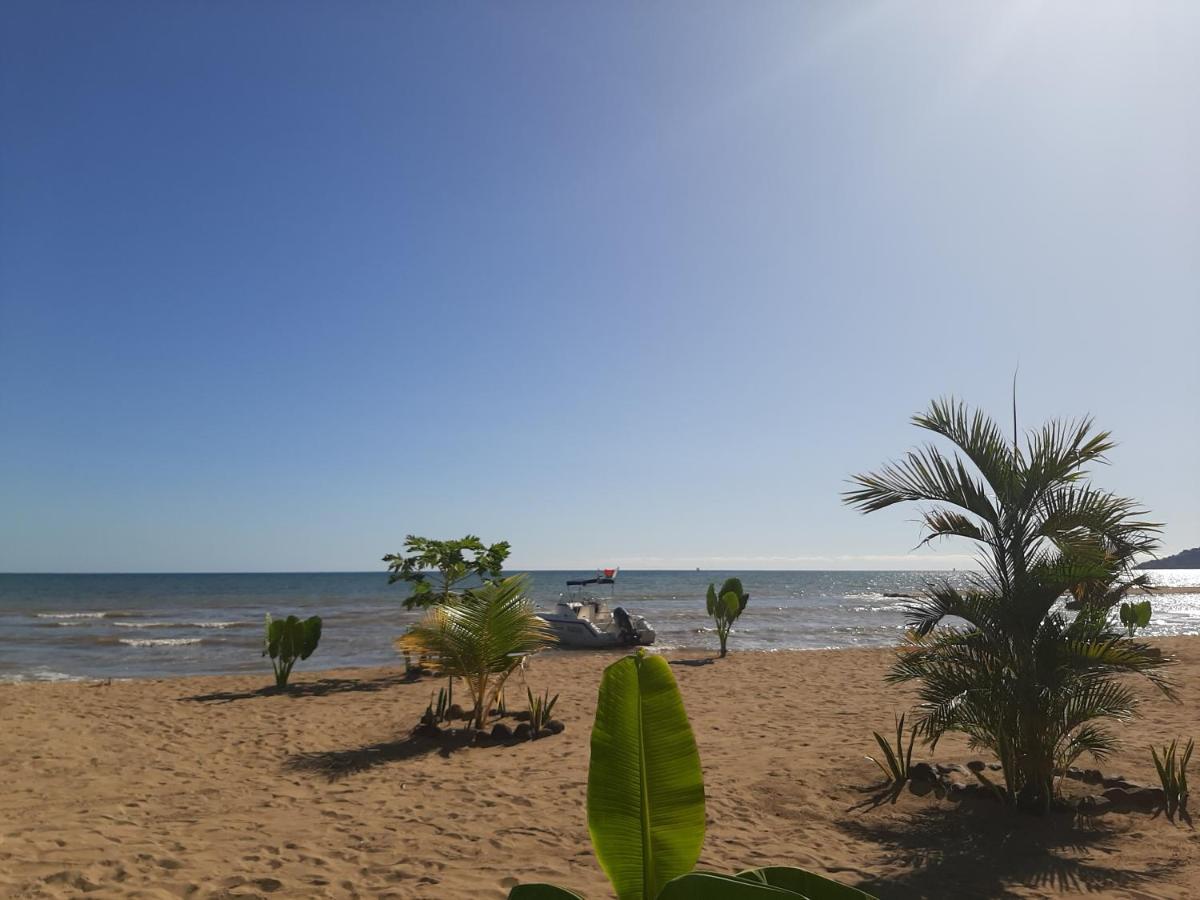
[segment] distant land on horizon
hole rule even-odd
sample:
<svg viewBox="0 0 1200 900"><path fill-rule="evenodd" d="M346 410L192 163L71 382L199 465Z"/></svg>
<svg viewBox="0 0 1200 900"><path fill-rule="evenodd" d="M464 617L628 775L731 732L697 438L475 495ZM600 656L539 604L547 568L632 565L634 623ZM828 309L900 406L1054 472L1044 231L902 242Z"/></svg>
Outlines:
<svg viewBox="0 0 1200 900"><path fill-rule="evenodd" d="M1149 561L1139 566L1140 569L1200 569L1200 547L1186 549L1175 554L1161 559Z"/></svg>

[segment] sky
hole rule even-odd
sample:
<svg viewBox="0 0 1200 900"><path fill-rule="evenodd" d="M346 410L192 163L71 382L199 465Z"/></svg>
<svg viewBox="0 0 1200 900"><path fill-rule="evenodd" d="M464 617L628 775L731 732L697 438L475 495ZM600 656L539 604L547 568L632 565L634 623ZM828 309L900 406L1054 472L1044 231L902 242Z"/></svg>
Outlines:
<svg viewBox="0 0 1200 900"><path fill-rule="evenodd" d="M706 2L606 3L72 2L5 0L0 22L0 571L371 571L410 534L511 541L514 568L919 568L965 566L970 548L948 543L914 554L920 535L911 508L862 517L839 502L848 475L876 468L922 439L908 418L944 394L1008 417L1014 370L1022 425L1090 413L1121 442L1097 483L1140 499L1164 524L1164 552L1200 545L1200 5L1189 2Z"/></svg>

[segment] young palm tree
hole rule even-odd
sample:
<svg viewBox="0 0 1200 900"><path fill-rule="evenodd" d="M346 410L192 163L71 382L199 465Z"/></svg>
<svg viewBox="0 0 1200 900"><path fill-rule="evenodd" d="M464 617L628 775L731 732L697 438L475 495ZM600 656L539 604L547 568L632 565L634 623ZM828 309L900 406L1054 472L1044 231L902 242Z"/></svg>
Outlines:
<svg viewBox="0 0 1200 900"><path fill-rule="evenodd" d="M511 576L467 591L432 609L397 642L402 649L434 657L444 674L464 679L474 702L473 722L476 728L482 728L486 716L508 677L527 655L554 643L553 631L533 612L533 606L526 596L527 576Z"/></svg>
<svg viewBox="0 0 1200 900"><path fill-rule="evenodd" d="M995 752L1003 767L1006 799L1024 809L1047 810L1055 793L1055 774L1086 752L1101 759L1115 748L1114 738L1100 723L1133 715L1137 699L1120 675L1143 674L1170 696L1171 688L1160 670L1172 660L1146 644L1131 640L1113 626L1106 602L1085 603L1070 622L1057 602L1064 595L1106 597L1133 579L1131 565L1138 555L1155 549L1158 526L1141 518L1145 514L1134 501L1094 488L1087 479L1087 466L1103 461L1114 444L1108 432L1093 433L1091 420L1048 423L1019 443L1015 434L1010 442L991 418L946 399L912 420L917 426L949 440L958 450L948 456L929 444L874 474L856 475L843 501L868 513L904 502L926 502L919 515L927 533L920 544L942 537L962 537L979 545L981 570L960 588L947 581L931 585L908 609L911 629L889 678L920 681L919 726L932 745L948 730L966 733L974 746Z"/></svg>

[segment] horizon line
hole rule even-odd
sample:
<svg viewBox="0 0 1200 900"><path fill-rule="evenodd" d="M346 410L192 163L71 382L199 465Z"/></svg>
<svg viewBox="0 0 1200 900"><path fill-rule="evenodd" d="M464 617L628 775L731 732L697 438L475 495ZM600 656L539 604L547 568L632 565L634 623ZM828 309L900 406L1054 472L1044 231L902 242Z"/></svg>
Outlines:
<svg viewBox="0 0 1200 900"><path fill-rule="evenodd" d="M216 570L194 571L179 570L101 571L2 571L0 576L51 576L174 575L295 575L302 574L325 575L388 575L387 570L352 570L296 569L292 570ZM620 571L635 572L662 572L681 573L733 571L750 572L889 572L958 571L961 567L928 567L901 569L875 568L780 568L764 569L728 567L640 568L620 567ZM594 567L517 567L511 570L502 570L513 574L530 573L581 572L597 571Z"/></svg>

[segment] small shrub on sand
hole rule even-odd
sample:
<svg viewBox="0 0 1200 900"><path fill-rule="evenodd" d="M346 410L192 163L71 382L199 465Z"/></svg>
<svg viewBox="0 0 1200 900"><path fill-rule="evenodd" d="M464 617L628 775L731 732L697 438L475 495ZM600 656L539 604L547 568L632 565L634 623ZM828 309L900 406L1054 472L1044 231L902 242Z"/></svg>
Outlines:
<svg viewBox="0 0 1200 900"><path fill-rule="evenodd" d="M547 689L542 696L535 696L527 686L527 695L529 707L529 721L533 738L537 739L547 727L551 721L553 709L558 699L557 693L552 699Z"/></svg>
<svg viewBox="0 0 1200 900"><path fill-rule="evenodd" d="M512 576L470 590L430 609L424 618L398 640L402 648L436 660L443 674L464 679L474 704L472 722L475 728L481 729L507 678L518 668L525 657L553 643L553 632L535 613L526 595L527 577Z"/></svg>
<svg viewBox="0 0 1200 900"><path fill-rule="evenodd" d="M905 731L905 715L900 715L896 721L896 739L894 749L878 731L873 733L880 748L886 765L873 757L866 757L880 768L888 782L899 789L908 781L914 743L917 735L917 727L909 729L909 738L906 750L903 739Z"/></svg>
<svg viewBox="0 0 1200 900"><path fill-rule="evenodd" d="M1188 792L1188 786L1186 770L1194 749L1194 740L1189 740L1181 755L1177 755L1178 750L1177 741L1173 740L1170 745L1163 747L1161 757L1157 749L1151 748L1153 759L1165 797L1166 813L1172 817L1179 811L1186 811Z"/></svg>

